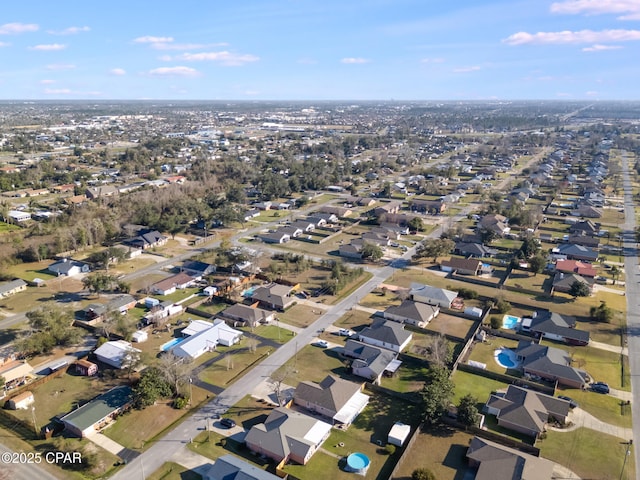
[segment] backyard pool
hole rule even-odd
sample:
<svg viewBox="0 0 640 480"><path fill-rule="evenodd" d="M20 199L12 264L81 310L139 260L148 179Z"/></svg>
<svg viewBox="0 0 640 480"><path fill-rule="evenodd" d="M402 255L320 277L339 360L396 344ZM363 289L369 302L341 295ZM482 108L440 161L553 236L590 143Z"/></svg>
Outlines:
<svg viewBox="0 0 640 480"><path fill-rule="evenodd" d="M352 472L358 473L363 475L367 473L366 472L370 464L370 459L365 454L357 452L358 453L353 453L348 456L346 461L347 463L347 469Z"/></svg>
<svg viewBox="0 0 640 480"><path fill-rule="evenodd" d="M518 317L510 315L505 315L503 318L503 328L510 329L515 329L520 322L521 321L520 317Z"/></svg>
<svg viewBox="0 0 640 480"><path fill-rule="evenodd" d="M184 338L175 338L161 345L160 350L163 352L167 351L171 349L184 340Z"/></svg>
<svg viewBox="0 0 640 480"><path fill-rule="evenodd" d="M241 294L242 297L245 297L250 298L253 294L257 286L253 286L244 290Z"/></svg>
<svg viewBox="0 0 640 480"><path fill-rule="evenodd" d="M497 364L505 368L516 368L519 364L514 351L504 347L501 348L494 351L494 358Z"/></svg>

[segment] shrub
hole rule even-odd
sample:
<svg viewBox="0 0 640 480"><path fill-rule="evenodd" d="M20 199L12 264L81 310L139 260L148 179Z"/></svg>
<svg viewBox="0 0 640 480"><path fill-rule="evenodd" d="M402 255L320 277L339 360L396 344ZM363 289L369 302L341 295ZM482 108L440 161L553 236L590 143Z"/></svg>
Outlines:
<svg viewBox="0 0 640 480"><path fill-rule="evenodd" d="M189 402L189 398L185 396L179 396L174 400L173 404L174 408L179 409L185 409Z"/></svg>
<svg viewBox="0 0 640 480"><path fill-rule="evenodd" d="M505 314L510 310L512 306L511 305L508 301L500 299L496 302L495 307L498 312L498 313Z"/></svg>
<svg viewBox="0 0 640 480"><path fill-rule="evenodd" d="M490 318L490 322L491 328L496 330L502 327L502 322L500 318L495 316L493 316Z"/></svg>
<svg viewBox="0 0 640 480"><path fill-rule="evenodd" d="M477 299L478 297L478 293L474 290L466 288L461 288L457 291L459 292L459 296L464 299Z"/></svg>
<svg viewBox="0 0 640 480"><path fill-rule="evenodd" d="M418 468L412 472L411 479L414 480L436 480L435 474L430 470L426 468Z"/></svg>
<svg viewBox="0 0 640 480"><path fill-rule="evenodd" d="M385 450L386 454L391 455L393 455L396 451L396 446L392 444L388 444L385 446Z"/></svg>

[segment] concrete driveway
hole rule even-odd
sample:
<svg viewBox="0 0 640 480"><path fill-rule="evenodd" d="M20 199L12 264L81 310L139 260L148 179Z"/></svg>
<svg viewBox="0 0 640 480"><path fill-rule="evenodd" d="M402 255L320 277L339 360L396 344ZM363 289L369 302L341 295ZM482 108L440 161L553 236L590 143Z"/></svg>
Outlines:
<svg viewBox="0 0 640 480"><path fill-rule="evenodd" d="M566 428L559 428L548 426L546 429L559 432L569 432L583 427L617 437L624 440L628 440L633 438L633 432L631 428L620 427L603 422L582 409L578 407L570 412L568 420L573 424Z"/></svg>

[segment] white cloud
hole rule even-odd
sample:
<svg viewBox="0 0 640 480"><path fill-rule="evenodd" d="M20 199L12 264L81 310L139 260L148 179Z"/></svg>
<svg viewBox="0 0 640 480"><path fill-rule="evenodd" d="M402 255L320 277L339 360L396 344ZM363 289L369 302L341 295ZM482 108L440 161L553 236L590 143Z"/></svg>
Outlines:
<svg viewBox="0 0 640 480"><path fill-rule="evenodd" d="M226 51L222 51L218 52L185 53L177 57L177 59L188 61L209 61L218 62L224 65L231 66L238 66L253 62L258 61L259 57L249 54L237 54Z"/></svg>
<svg viewBox="0 0 640 480"><path fill-rule="evenodd" d="M166 37L148 36L144 36L142 37L138 37L132 41L135 43L150 43L154 44L161 43L170 43L174 41L174 37Z"/></svg>
<svg viewBox="0 0 640 480"><path fill-rule="evenodd" d="M586 47L581 50L584 52L595 52L611 50L616 50L624 48L621 46L613 45L609 45L595 44L590 47Z"/></svg>
<svg viewBox="0 0 640 480"><path fill-rule="evenodd" d="M45 88L47 89L44 89L44 93L50 95L61 95L59 94L67 95L73 93L70 89L66 88L54 89Z"/></svg>
<svg viewBox="0 0 640 480"><path fill-rule="evenodd" d="M54 84L55 82L55 80L49 79L43 79L42 81L41 79L39 83L43 85L47 85Z"/></svg>
<svg viewBox="0 0 640 480"><path fill-rule="evenodd" d="M512 45L537 44L569 44L590 43L594 44L601 43L612 42L635 41L640 40L640 30L613 29L609 30L594 31L590 30L551 32L540 32L533 34L525 32L519 32L508 37L502 42Z"/></svg>
<svg viewBox="0 0 640 480"><path fill-rule="evenodd" d="M177 76L192 77L200 75L200 72L197 70L189 67L183 66L177 66L173 67L162 67L150 70L148 74L152 76Z"/></svg>
<svg viewBox="0 0 640 480"><path fill-rule="evenodd" d="M364 58L356 57L347 57L341 59L340 62L344 64L363 64L368 63L371 61L369 60Z"/></svg>
<svg viewBox="0 0 640 480"><path fill-rule="evenodd" d="M183 43L156 42L151 43L151 48L158 50L169 50L176 51L193 50L197 50L205 48L209 48L222 47L228 46L228 44L223 42L219 43L209 44Z"/></svg>
<svg viewBox="0 0 640 480"><path fill-rule="evenodd" d="M77 67L73 64L50 64L46 66L47 71L48 70L56 71L67 70L71 70L76 68Z"/></svg>
<svg viewBox="0 0 640 480"><path fill-rule="evenodd" d="M66 49L66 45L62 44L39 44L41 45L37 45L29 47L28 46L29 50L40 51L58 51Z"/></svg>
<svg viewBox="0 0 640 480"><path fill-rule="evenodd" d="M452 71L455 73L467 73L481 70L481 66L470 66L468 67L464 67L456 68Z"/></svg>
<svg viewBox="0 0 640 480"><path fill-rule="evenodd" d="M55 35L70 35L77 34L82 32L86 32L90 31L90 27L87 26L79 27L72 26L62 30L58 31L52 30L48 30L47 33Z"/></svg>
<svg viewBox="0 0 640 480"><path fill-rule="evenodd" d="M111 75L118 76L122 76L126 75L126 71L124 69L120 68L114 68L109 71L109 72Z"/></svg>
<svg viewBox="0 0 640 480"><path fill-rule="evenodd" d="M11 43L5 42L0 42L0 48L3 47L7 47L11 45Z"/></svg>
<svg viewBox="0 0 640 480"><path fill-rule="evenodd" d="M611 14L623 14L618 17L619 20L640 20L640 3L636 0L564 0L566 1L553 3L550 9L552 13L565 14L584 14L588 15Z"/></svg>
<svg viewBox="0 0 640 480"><path fill-rule="evenodd" d="M36 24L11 23L10 23L0 25L0 34L9 35L13 34L17 34L27 32L33 32L38 30L39 26Z"/></svg>
<svg viewBox="0 0 640 480"><path fill-rule="evenodd" d="M426 63L424 64L433 63L444 63L445 60L442 58L424 58L420 60L420 63Z"/></svg>

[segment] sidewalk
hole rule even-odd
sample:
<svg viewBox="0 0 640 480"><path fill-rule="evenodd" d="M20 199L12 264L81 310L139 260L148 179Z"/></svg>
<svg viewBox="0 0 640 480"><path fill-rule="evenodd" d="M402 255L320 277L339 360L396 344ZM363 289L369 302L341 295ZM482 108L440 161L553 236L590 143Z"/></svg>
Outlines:
<svg viewBox="0 0 640 480"><path fill-rule="evenodd" d="M89 436L87 438L94 443L99 446L111 453L117 456L125 447L119 444L108 437L101 433L97 433Z"/></svg>

